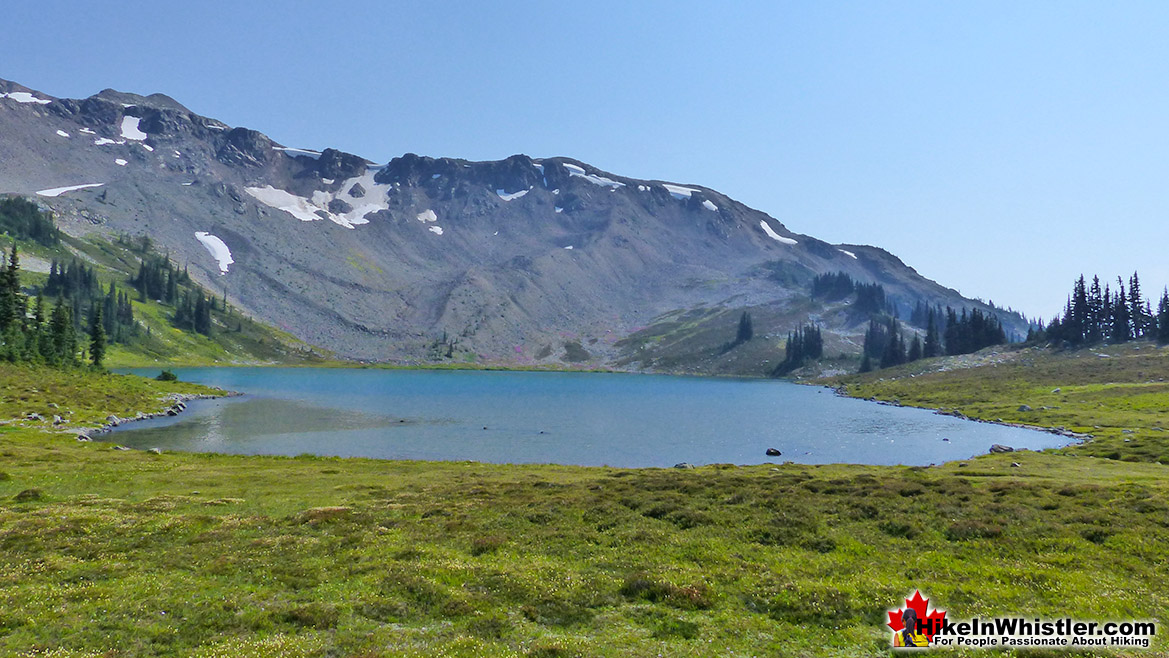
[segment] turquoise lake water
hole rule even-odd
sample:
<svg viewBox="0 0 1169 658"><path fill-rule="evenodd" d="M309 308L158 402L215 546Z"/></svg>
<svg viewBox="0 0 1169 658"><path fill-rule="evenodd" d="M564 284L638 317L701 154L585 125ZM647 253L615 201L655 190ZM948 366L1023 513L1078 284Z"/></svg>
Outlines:
<svg viewBox="0 0 1169 658"><path fill-rule="evenodd" d="M894 407L838 397L829 390L777 381L614 374L294 368L176 368L179 378L245 393L243 397L193 402L181 416L130 423L104 438L135 448L242 454L315 455L421 460L470 460L498 463L548 463L634 467L671 466L679 462L753 464L768 462L898 464L921 465L971 457L998 443L1020 448L1042 449L1067 444L1066 438L1046 433L961 420L924 410ZM780 458L764 454L769 446L782 451ZM132 371L152 377L158 370Z"/></svg>

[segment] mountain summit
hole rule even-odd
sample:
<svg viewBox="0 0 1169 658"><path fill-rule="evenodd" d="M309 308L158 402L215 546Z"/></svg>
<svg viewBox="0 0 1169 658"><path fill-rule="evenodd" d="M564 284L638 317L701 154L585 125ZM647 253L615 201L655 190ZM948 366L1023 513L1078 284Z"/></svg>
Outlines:
<svg viewBox="0 0 1169 658"><path fill-rule="evenodd" d="M500 161L480 162L406 154L381 164L333 149L319 151L283 146L257 131L198 115L164 94L145 96L107 90L83 100L55 98L11 82L0 81L0 191L35 198L55 213L62 230L74 235L147 235L196 278L243 310L312 343L354 359L411 362L458 359L509 365L569 363L709 372L761 372L783 355L783 335L806 322L817 323L828 333L826 352L856 354L866 320L845 307L811 300L807 286L815 275L842 271L858 282L879 283L904 317L917 303L996 312L1009 332L1026 331L1022 319L969 299L922 277L891 254L877 247L829 243L788 230L781 222L702 185L628 178L570 158L515 155ZM757 325L751 350L727 348L744 311L750 311Z"/></svg>

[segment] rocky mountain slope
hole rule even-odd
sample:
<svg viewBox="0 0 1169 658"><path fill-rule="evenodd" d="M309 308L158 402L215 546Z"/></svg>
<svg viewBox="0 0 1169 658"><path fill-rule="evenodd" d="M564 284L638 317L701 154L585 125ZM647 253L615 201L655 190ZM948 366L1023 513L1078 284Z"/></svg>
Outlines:
<svg viewBox="0 0 1169 658"><path fill-rule="evenodd" d="M520 154L493 163L405 155L381 164L331 149L319 152L282 146L259 132L200 116L164 95L141 96L107 90L84 100L60 99L0 80L0 192L33 197L55 212L66 233L146 234L208 287L225 293L237 307L304 340L353 359L413 362L451 359L515 365L563 363L644 367L638 352L651 346L628 337L679 317L703 318L669 368L686 369L686 349L703 355L696 371L751 371L747 364L782 356L783 336L799 322L813 320L824 326L834 352L855 353L862 325L843 309L809 301L807 283L817 273L844 271L859 281L879 282L904 309L917 302L990 310L923 277L881 248L859 245L835 245L792 232L774 218L700 185L627 178L566 157L534 159ZM733 337L739 309L752 309L758 335L750 359L718 358L717 346ZM998 312L1009 332L1026 332L1021 317Z"/></svg>

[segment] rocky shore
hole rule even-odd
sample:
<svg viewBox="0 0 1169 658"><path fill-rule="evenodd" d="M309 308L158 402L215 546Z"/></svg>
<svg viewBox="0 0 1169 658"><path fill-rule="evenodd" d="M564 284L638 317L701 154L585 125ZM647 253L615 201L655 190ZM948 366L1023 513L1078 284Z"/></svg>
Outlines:
<svg viewBox="0 0 1169 658"><path fill-rule="evenodd" d="M227 397L240 397L243 393L226 391L221 394L196 394L174 393L165 396L159 399L170 404L162 410L150 413L144 412L138 412L132 417L128 416L124 418L112 414L107 416L105 424L99 427L83 430L77 433L77 441L91 441L94 436L107 433L115 428L132 422L162 417L175 417L187 409L187 403L194 400L216 399Z"/></svg>

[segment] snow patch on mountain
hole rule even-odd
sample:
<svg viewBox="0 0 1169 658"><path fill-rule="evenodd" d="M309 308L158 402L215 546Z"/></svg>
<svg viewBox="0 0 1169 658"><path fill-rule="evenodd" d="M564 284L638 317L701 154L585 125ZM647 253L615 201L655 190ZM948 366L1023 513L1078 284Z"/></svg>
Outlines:
<svg viewBox="0 0 1169 658"><path fill-rule="evenodd" d="M91 184L85 184L48 189L35 192L37 195L45 197L56 197L67 192L83 189L98 187L103 185L103 183L95 183Z"/></svg>
<svg viewBox="0 0 1169 658"><path fill-rule="evenodd" d="M857 256L853 252L846 250L842 249L838 249L838 251L854 259L857 259Z"/></svg>
<svg viewBox="0 0 1169 658"><path fill-rule="evenodd" d="M599 186L609 187L614 189L625 186L625 184L605 177L594 174L587 174L582 167L569 163L564 163L563 165L571 177L579 177Z"/></svg>
<svg viewBox="0 0 1169 658"><path fill-rule="evenodd" d="M428 209L421 213L416 216L417 220L424 223L429 222L437 222L437 217L434 211L430 209Z"/></svg>
<svg viewBox="0 0 1169 658"><path fill-rule="evenodd" d="M82 127L79 131L81 133L89 135L94 135L96 134L92 129Z"/></svg>
<svg viewBox="0 0 1169 658"><path fill-rule="evenodd" d="M704 200L702 203L703 207L711 211L715 211L716 212L720 210L714 203L709 200Z"/></svg>
<svg viewBox="0 0 1169 658"><path fill-rule="evenodd" d="M302 221L313 221L327 219L345 228L352 229L359 225L369 224L368 215L388 208L387 195L390 184L379 184L374 181L375 171L369 170L362 175L344 181L340 187L344 191L335 194L327 191L315 190L310 200L270 186L244 188L248 193L265 205L287 212ZM341 213L335 212L329 208L335 200L343 202L351 210ZM360 198L352 195L353 188L358 185L366 191Z"/></svg>
<svg viewBox="0 0 1169 658"><path fill-rule="evenodd" d="M428 228L429 231L438 235L443 235L444 231L442 227L438 226L433 226Z"/></svg>
<svg viewBox="0 0 1169 658"><path fill-rule="evenodd" d="M32 103L44 105L52 102L51 100L39 98L28 92L18 92L20 91L4 94L0 92L0 98L7 98L20 103Z"/></svg>
<svg viewBox="0 0 1169 658"><path fill-rule="evenodd" d="M689 199L694 192L698 192L699 190L671 184L663 184L663 187L676 199L682 200Z"/></svg>
<svg viewBox="0 0 1169 658"><path fill-rule="evenodd" d="M507 193L502 189L497 189L496 193L503 201L510 201L522 197L528 193L531 188L512 193Z"/></svg>
<svg viewBox="0 0 1169 658"><path fill-rule="evenodd" d="M291 157L300 156L306 156L316 160L321 156L321 152L311 150L288 147L279 147L273 146L273 150L283 151ZM218 128L221 130L224 128Z"/></svg>
<svg viewBox="0 0 1169 658"><path fill-rule="evenodd" d="M95 140L93 145L99 146L111 144L122 145L126 143L125 140L115 140L107 138L102 137Z"/></svg>
<svg viewBox="0 0 1169 658"><path fill-rule="evenodd" d="M777 233L768 225L766 221L761 220L760 225L766 234L773 239L781 243L791 245L798 244L798 241L794 239L782 236Z"/></svg>
<svg viewBox="0 0 1169 658"><path fill-rule="evenodd" d="M56 134L62 137L69 138L70 134L63 130L58 130L57 129Z"/></svg>
<svg viewBox="0 0 1169 658"><path fill-rule="evenodd" d="M229 266L234 263L230 250L226 244L218 237L207 232L196 232L195 236L203 245L215 260L216 260L221 271L221 275L228 273Z"/></svg>
<svg viewBox="0 0 1169 658"><path fill-rule="evenodd" d="M139 129L140 117L124 116L121 122L121 137L131 140L140 141L147 139L148 135Z"/></svg>
<svg viewBox="0 0 1169 658"><path fill-rule="evenodd" d="M120 158L116 159L115 160L115 164L119 165L120 166L125 166L129 163L125 160Z"/></svg>
<svg viewBox="0 0 1169 658"><path fill-rule="evenodd" d="M244 188L248 193L265 205L287 212L302 221L316 221L322 218L316 214L317 207L307 199L268 185L262 188L256 187Z"/></svg>

